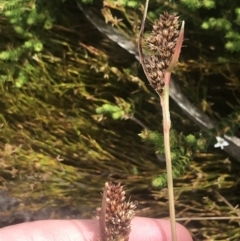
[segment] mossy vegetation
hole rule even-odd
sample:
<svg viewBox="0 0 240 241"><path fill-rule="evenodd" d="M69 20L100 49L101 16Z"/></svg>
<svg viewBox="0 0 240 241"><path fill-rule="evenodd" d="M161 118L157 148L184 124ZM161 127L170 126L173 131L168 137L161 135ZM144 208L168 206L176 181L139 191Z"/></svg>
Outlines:
<svg viewBox="0 0 240 241"><path fill-rule="evenodd" d="M153 217L168 217L167 193L165 189L160 192L151 186L155 177L165 173L165 163L160 161L156 155L154 145L142 141L139 135L145 128L162 133L161 114L158 98L149 86L137 61L128 53L93 27L77 7L76 1L38 1L39 6L33 1L10 0L1 4L0 74L1 78L0 99L0 188L9 192L12 196L21 200L22 204L0 214L5 217L9 217L3 225L13 223L10 217L17 212L36 211L47 206L54 207L78 206L83 218L92 217L101 199L100 191L106 181L115 180L127 185L132 199L140 201L138 215ZM152 22L163 10L176 11L186 21L185 40L179 63L174 71L182 90L193 104L220 123L214 131L204 133L183 115L176 104L171 103L172 127L175 131L175 153L181 151L183 159L188 152L193 158L193 151L204 145L204 150L194 152L194 158L186 159L187 165L179 178L175 180L177 218L187 218L182 222L192 233L194 240L239 240L239 220L218 220L217 217L236 217L240 215L236 207L239 203L239 163L213 148L215 136L230 135L239 135L239 64L239 10L236 1L229 2L224 0L208 1L154 1L150 2L147 30L151 29ZM136 43L141 20L144 1L115 1L105 0L103 5L101 1L92 1L91 6L99 17L105 18L109 24L117 28L129 39ZM217 218L196 221L191 219L208 216ZM99 110L104 107L107 114ZM114 111L107 112L110 106ZM189 144L193 137L193 144Z"/></svg>

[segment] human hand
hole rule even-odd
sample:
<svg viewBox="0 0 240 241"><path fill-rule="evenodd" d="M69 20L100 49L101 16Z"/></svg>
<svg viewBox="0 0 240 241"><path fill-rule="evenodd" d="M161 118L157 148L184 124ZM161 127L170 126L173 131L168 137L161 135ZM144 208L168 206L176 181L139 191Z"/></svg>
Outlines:
<svg viewBox="0 0 240 241"><path fill-rule="evenodd" d="M99 240L100 235L99 230L98 220L90 219L92 220L54 220L38 221L26 223L19 224L7 227L0 229L0 241L95 241ZM152 219L148 218L136 217L131 221L131 232L129 237L129 241L171 241L170 221L166 220ZM188 231L181 225L177 223L177 233L178 241L193 241Z"/></svg>

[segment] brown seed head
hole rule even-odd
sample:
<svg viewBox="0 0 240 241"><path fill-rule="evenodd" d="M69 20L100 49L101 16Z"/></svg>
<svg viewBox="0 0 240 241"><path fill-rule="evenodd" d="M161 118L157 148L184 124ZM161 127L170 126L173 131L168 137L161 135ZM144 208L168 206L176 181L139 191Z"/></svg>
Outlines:
<svg viewBox="0 0 240 241"><path fill-rule="evenodd" d="M174 13L172 14L165 12L158 19L153 26L153 29L151 33L145 40L146 45L153 54L152 55L143 57L143 62L144 68L151 86L159 93L163 92L164 84L164 74L170 64L175 51L176 45L179 35L179 28L180 24L179 21L179 17Z"/></svg>
<svg viewBox="0 0 240 241"><path fill-rule="evenodd" d="M96 212L100 222L99 227L105 230L101 230L101 237L102 241L121 241L119 240L127 241L130 231L130 223L134 215L137 204L136 202L125 201L125 191L123 191L123 186L119 183L115 185L109 182L106 182L103 195L102 208L97 208ZM104 222L104 226L103 223L101 223Z"/></svg>

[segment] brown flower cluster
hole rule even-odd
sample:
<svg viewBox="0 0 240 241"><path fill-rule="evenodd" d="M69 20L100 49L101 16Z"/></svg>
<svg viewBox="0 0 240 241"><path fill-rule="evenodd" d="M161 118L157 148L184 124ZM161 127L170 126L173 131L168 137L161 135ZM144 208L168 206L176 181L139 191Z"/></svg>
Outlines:
<svg viewBox="0 0 240 241"><path fill-rule="evenodd" d="M104 189L102 203L102 207L97 209L97 217L99 218L99 222L101 237L101 241L127 241L131 230L130 223L134 216L137 203L135 202L125 201L125 191L123 190L123 186L119 183L116 185L112 183L107 182Z"/></svg>
<svg viewBox="0 0 240 241"><path fill-rule="evenodd" d="M153 55L147 56L143 58L143 63L146 74L151 85L158 94L162 92L164 85L164 74L169 66L173 56L176 46L177 41L179 36L179 25L180 27L179 17L175 14L170 14L166 12L160 16L153 26L153 29L150 35L145 40L147 46L152 53L153 51Z"/></svg>

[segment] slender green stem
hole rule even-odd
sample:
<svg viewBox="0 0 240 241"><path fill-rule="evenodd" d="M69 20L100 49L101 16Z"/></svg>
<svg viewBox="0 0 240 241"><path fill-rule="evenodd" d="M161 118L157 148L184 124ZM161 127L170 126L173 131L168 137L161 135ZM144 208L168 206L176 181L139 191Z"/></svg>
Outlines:
<svg viewBox="0 0 240 241"><path fill-rule="evenodd" d="M167 177L168 188L169 204L170 219L171 225L171 229L172 241L177 241L175 216L174 195L173 185L172 164L171 160L170 141L170 130L171 124L169 106L169 85L171 73L169 72L165 72L165 77L164 75L165 81L164 92L160 95L161 105L162 105L163 123L164 139L165 157L166 161Z"/></svg>

